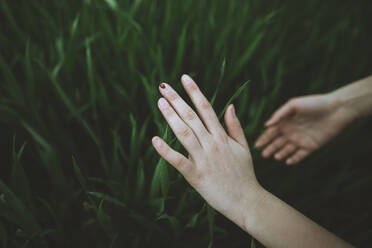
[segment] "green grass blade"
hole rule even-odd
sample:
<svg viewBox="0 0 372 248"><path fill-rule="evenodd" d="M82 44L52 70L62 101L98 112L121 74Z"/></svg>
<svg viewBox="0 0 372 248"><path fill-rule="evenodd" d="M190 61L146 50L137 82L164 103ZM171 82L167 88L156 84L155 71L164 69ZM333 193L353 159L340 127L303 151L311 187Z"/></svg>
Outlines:
<svg viewBox="0 0 372 248"><path fill-rule="evenodd" d="M128 207L125 204L118 200L114 198L107 194L98 192L87 192L87 194L91 195L98 198L102 200L102 201L105 200L105 201L113 203L113 204L121 207L126 209Z"/></svg>
<svg viewBox="0 0 372 248"><path fill-rule="evenodd" d="M142 197L145 190L146 182L146 180L144 166L143 160L141 159L137 168L136 177L136 200L139 201Z"/></svg>
<svg viewBox="0 0 372 248"><path fill-rule="evenodd" d="M106 214L103 208L103 204L104 200L102 199L100 202L97 213L97 219L100 224L105 232L111 240L114 239L115 235L113 232L112 220L110 216Z"/></svg>
<svg viewBox="0 0 372 248"><path fill-rule="evenodd" d="M253 237L251 240L250 248L256 248L255 242Z"/></svg>
<svg viewBox="0 0 372 248"><path fill-rule="evenodd" d="M55 77L51 77L51 81L55 88L60 98L65 105L66 107L71 113L82 125L86 131L90 136L94 142L97 146L100 146L100 142L94 131L92 129L87 122L79 113L79 111L74 105L69 98L64 92L57 81Z"/></svg>
<svg viewBox="0 0 372 248"><path fill-rule="evenodd" d="M186 22L182 29L181 33L178 37L177 50L176 52L174 65L173 70L173 77L176 77L176 74L180 72L180 70L182 63L184 59L185 51L187 46L186 45L186 38L189 22Z"/></svg>
<svg viewBox="0 0 372 248"><path fill-rule="evenodd" d="M212 97L210 102L212 106L213 106L217 95L220 89L223 77L225 73L226 61L226 59L225 56L221 65L220 71L220 75L218 80L216 89L213 96Z"/></svg>
<svg viewBox="0 0 372 248"><path fill-rule="evenodd" d="M215 217L216 213L214 209L206 203L207 204L206 208L207 212L208 230L209 232L209 241L208 248L211 248L213 244L214 236L214 225Z"/></svg>
<svg viewBox="0 0 372 248"><path fill-rule="evenodd" d="M116 10L118 8L118 4L117 4L116 0L104 0L110 8Z"/></svg>
<svg viewBox="0 0 372 248"><path fill-rule="evenodd" d="M27 203L31 203L32 195L29 180L24 170L20 160L24 149L26 145L25 141L17 153L16 149L15 140L15 136L13 136L13 151L12 149L13 158L12 169L10 178L11 186L16 195L18 195L23 201Z"/></svg>
<svg viewBox="0 0 372 248"><path fill-rule="evenodd" d="M248 85L250 81L249 80L247 81L240 86L235 92L225 105L225 106L218 116L218 118L221 122L224 113L225 113L226 110L230 103L235 100L235 99L239 97L239 96Z"/></svg>
<svg viewBox="0 0 372 248"><path fill-rule="evenodd" d="M31 235L40 231L40 227L38 223L33 214L15 194L4 184L2 180L0 180L0 194L3 194L3 201L0 202L0 215L4 218L11 222L20 227L29 235Z"/></svg>
<svg viewBox="0 0 372 248"><path fill-rule="evenodd" d="M79 166L78 165L76 160L74 156L72 156L73 165L73 169L76 177L81 186L84 190L85 191L87 191L87 183L83 175Z"/></svg>
<svg viewBox="0 0 372 248"><path fill-rule="evenodd" d="M165 160L161 157L160 157L155 169L151 182L150 193L150 197L153 198L161 191L163 197L166 198L168 194L170 183L169 175L168 170L168 165L167 165ZM168 133L168 125L164 133L162 138L167 141Z"/></svg>
<svg viewBox="0 0 372 248"><path fill-rule="evenodd" d="M3 82L6 82L7 86L5 89L9 94L13 100L13 102L20 106L25 106L25 99L26 99L23 91L18 81L17 80L8 64L0 54L0 73Z"/></svg>

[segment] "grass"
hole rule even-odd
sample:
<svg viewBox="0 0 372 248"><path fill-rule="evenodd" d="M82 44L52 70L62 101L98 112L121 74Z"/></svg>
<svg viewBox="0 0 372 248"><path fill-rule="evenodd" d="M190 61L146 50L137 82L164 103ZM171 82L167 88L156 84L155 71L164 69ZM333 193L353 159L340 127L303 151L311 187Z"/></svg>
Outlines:
<svg viewBox="0 0 372 248"><path fill-rule="evenodd" d="M368 1L345 2L312 0L226 1L152 1L104 0L64 1L20 1L0 0L0 133L1 137L0 226L0 242L3 247L253 247L261 245L207 205L176 171L157 155L151 145L151 136L160 135L177 149L184 152L156 107L159 82L168 82L190 103L180 84L180 75L187 73L196 79L200 87L212 102L217 113L221 115L230 101L234 103L248 139L252 143L262 130L263 123L277 107L291 97L305 94L326 92L371 73L371 34L369 29L371 5ZM259 151L252 149L257 175L262 185L336 234L358 246L367 246L371 240L372 203L369 193L372 188L372 177L368 153L371 147L370 119L359 122L335 141L296 167L288 169L273 161L260 159Z"/></svg>

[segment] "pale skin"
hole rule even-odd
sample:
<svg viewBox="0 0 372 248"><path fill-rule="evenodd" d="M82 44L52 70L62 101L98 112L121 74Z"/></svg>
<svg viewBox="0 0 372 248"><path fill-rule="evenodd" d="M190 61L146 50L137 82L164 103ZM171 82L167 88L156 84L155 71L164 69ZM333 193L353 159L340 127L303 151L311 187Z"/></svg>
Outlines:
<svg viewBox="0 0 372 248"><path fill-rule="evenodd" d="M265 124L266 129L260 137L256 140L255 147L262 148L262 156L265 158L273 157L277 160L285 160L286 165L292 165L296 164L318 149L338 135L344 128L359 118L372 114L372 76L357 81L327 94L313 95L293 98L277 110Z"/></svg>
<svg viewBox="0 0 372 248"><path fill-rule="evenodd" d="M249 146L239 121L235 114L234 106L230 105L227 109L224 116L227 131L224 130L207 98L203 95L195 82L187 74L181 77L182 84L194 105L197 113L167 84L163 84L159 87L160 93L164 96L158 100L158 107L179 141L185 148L189 154L188 158L170 147L167 143L158 136L153 137L152 144L158 153L181 173L190 185L214 208L244 230L249 233L267 247L350 247L352 246L326 230L264 189L259 183L256 178Z"/></svg>

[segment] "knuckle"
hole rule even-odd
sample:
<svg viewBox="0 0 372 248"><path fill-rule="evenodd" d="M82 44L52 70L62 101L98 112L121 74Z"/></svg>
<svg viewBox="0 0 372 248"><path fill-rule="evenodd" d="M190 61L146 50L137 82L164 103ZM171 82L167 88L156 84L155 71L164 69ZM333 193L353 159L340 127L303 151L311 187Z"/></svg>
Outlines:
<svg viewBox="0 0 372 248"><path fill-rule="evenodd" d="M165 116L172 117L173 115L173 110L168 106L167 106L163 108L162 111Z"/></svg>
<svg viewBox="0 0 372 248"><path fill-rule="evenodd" d="M228 142L228 138L226 134L221 132L218 132L216 135L217 142L218 141L223 143L227 143Z"/></svg>
<svg viewBox="0 0 372 248"><path fill-rule="evenodd" d="M206 173L204 169L199 169L201 168L197 169L196 169L192 175L192 179L191 179L194 186L196 186L200 184L201 182L205 180L205 177Z"/></svg>
<svg viewBox="0 0 372 248"><path fill-rule="evenodd" d="M179 158L177 158L174 165L178 168L180 168L180 169L184 167L185 162L183 158L181 157Z"/></svg>
<svg viewBox="0 0 372 248"><path fill-rule="evenodd" d="M221 153L221 149L218 144L214 143L213 143L207 147L209 147L209 149L210 153L216 155Z"/></svg>
<svg viewBox="0 0 372 248"><path fill-rule="evenodd" d="M203 181L205 177L205 173L202 171L201 171L197 173L196 176L196 180L199 182Z"/></svg>
<svg viewBox="0 0 372 248"><path fill-rule="evenodd" d="M191 91L198 91L199 89L196 83L192 82L190 82L187 86L187 88Z"/></svg>
<svg viewBox="0 0 372 248"><path fill-rule="evenodd" d="M189 166L191 165L187 162L188 161L182 158L180 158L176 160L174 165L177 169L183 176L188 177L190 176L192 172L192 167L194 166Z"/></svg>
<svg viewBox="0 0 372 248"><path fill-rule="evenodd" d="M195 119L196 118L196 114L191 110L187 110L184 115L185 122L186 121L191 121Z"/></svg>
<svg viewBox="0 0 372 248"><path fill-rule="evenodd" d="M170 148L168 147L166 147L162 146L161 148L160 146L161 152L162 150L163 157L168 157L168 156L170 152Z"/></svg>
<svg viewBox="0 0 372 248"><path fill-rule="evenodd" d="M201 104L199 104L201 109L205 110L209 110L211 107L210 103L208 101L204 100L199 103Z"/></svg>
<svg viewBox="0 0 372 248"><path fill-rule="evenodd" d="M170 91L168 94L168 99L171 101L175 101L178 97L178 96L174 91Z"/></svg>
<svg viewBox="0 0 372 248"><path fill-rule="evenodd" d="M192 132L189 128L185 128L181 131L180 132L180 136L184 138L187 138L191 136Z"/></svg>

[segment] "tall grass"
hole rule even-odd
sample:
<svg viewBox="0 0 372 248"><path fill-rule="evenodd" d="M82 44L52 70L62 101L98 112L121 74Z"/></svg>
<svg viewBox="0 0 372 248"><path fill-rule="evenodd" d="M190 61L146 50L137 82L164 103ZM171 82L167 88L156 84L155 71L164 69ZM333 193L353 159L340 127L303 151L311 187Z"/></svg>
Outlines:
<svg viewBox="0 0 372 248"><path fill-rule="evenodd" d="M180 77L184 72L194 77L221 117L228 103L234 102L248 139L252 143L262 129L262 124L277 107L290 97L305 94L325 92L371 73L370 42L371 7L368 1L345 2L312 0L228 1L143 1L139 0L29 1L0 0L0 124L1 128L0 237L2 247L239 247L256 246L250 237L208 206L174 169L156 154L150 142L152 136L160 135L176 149L184 152L156 107L159 82L168 82L190 103L180 84ZM263 161L256 150L252 149L258 178L264 186L342 237L358 245L365 245L372 233L370 209L372 203L367 194L372 184L370 168L354 165L362 162L372 144L368 137L357 139L368 126L362 122L346 135L297 167L288 170L271 161ZM361 144L360 148L343 146L348 139Z"/></svg>

